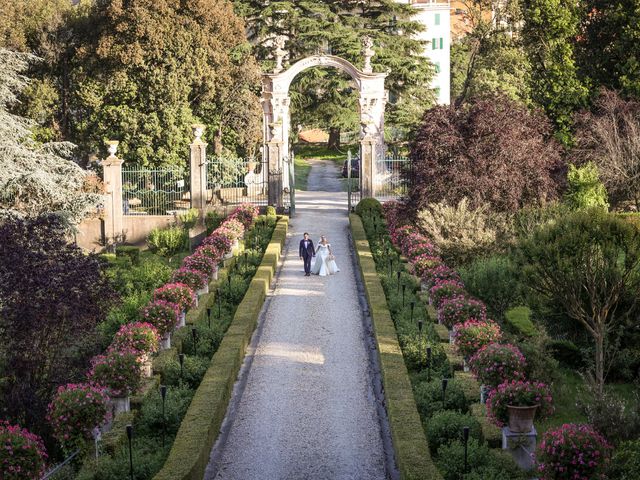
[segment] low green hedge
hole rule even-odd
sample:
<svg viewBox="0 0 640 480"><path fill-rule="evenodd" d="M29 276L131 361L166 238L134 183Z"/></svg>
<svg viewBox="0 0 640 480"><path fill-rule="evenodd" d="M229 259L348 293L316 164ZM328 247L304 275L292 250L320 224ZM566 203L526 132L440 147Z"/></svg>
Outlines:
<svg viewBox="0 0 640 480"><path fill-rule="evenodd" d="M526 306L517 306L505 312L505 321L507 325L519 335L525 337L533 337L537 335L537 330L530 318L531 314L531 310Z"/></svg>
<svg viewBox="0 0 640 480"><path fill-rule="evenodd" d="M398 341L396 331L388 308L384 291L380 281L362 222L358 215L350 215L352 237L357 254L358 262L363 280L372 318L382 376L387 411L396 459L402 479L429 479L438 480L442 478L432 460L415 402L409 377Z"/></svg>
<svg viewBox="0 0 640 480"><path fill-rule="evenodd" d="M155 476L155 480L202 480L209 459L210 453L225 415L232 390L243 360L248 343L257 324L258 316L276 270L285 240L288 226L288 219L284 216L278 220L270 243L243 299L237 309L232 322L194 396L181 424L167 460L159 473Z"/></svg>

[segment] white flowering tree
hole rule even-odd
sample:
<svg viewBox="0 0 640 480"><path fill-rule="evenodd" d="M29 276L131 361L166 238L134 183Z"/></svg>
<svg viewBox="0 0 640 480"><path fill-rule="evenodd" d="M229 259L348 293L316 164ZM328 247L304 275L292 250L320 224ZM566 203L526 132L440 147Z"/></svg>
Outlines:
<svg viewBox="0 0 640 480"><path fill-rule="evenodd" d="M35 57L17 53L4 49L0 49L0 216L15 215L32 216L47 212L60 212L73 223L77 223L100 202L100 197L87 189L87 180L88 172L70 159L75 145L68 143L55 143L41 144L34 141L31 134L33 124L30 120L10 113L9 108L18 101L17 96L29 81L22 73Z"/></svg>

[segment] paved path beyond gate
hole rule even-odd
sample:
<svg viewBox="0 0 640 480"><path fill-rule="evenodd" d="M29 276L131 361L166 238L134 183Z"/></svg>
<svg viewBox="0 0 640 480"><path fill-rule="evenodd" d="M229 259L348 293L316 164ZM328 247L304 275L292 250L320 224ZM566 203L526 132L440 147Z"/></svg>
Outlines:
<svg viewBox="0 0 640 480"><path fill-rule="evenodd" d="M348 234L349 229L345 193L340 192L337 169L331 162L314 162L308 185L318 191L298 192L296 217L292 219L283 268L277 281L275 295L268 303L250 367L246 370L245 387L232 401L227 420L229 431L214 448L205 479L269 480L292 479L385 479L386 474L384 449L370 371L365 329L362 320ZM298 242L306 230L316 243L322 233L328 236L341 272L331 277L304 276L298 254Z"/></svg>

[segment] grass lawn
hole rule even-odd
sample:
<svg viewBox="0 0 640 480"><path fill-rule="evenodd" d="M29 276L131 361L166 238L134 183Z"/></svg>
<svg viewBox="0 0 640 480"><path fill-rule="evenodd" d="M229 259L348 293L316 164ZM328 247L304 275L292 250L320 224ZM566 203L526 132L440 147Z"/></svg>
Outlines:
<svg viewBox="0 0 640 480"><path fill-rule="evenodd" d="M297 190L306 190L307 188L308 177L311 169L311 165L306 158L299 156L295 156L295 165L294 169L295 175L295 184Z"/></svg>
<svg viewBox="0 0 640 480"><path fill-rule="evenodd" d="M342 145L340 151L334 149L330 149L324 144L298 144L294 146L295 157L305 159L314 158L324 160L330 160L336 162L340 167L346 158L348 150L351 150L353 156L355 156L358 151L358 145Z"/></svg>

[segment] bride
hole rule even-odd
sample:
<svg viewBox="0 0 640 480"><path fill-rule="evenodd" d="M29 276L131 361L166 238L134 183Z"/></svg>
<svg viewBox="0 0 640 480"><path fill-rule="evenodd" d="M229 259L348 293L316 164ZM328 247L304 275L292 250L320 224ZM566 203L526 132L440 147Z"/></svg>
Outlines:
<svg viewBox="0 0 640 480"><path fill-rule="evenodd" d="M331 246L328 242L325 236L321 236L320 240L317 245L315 262L312 268L311 273L321 276L325 276L334 274L340 271L336 264L335 259L332 253Z"/></svg>

